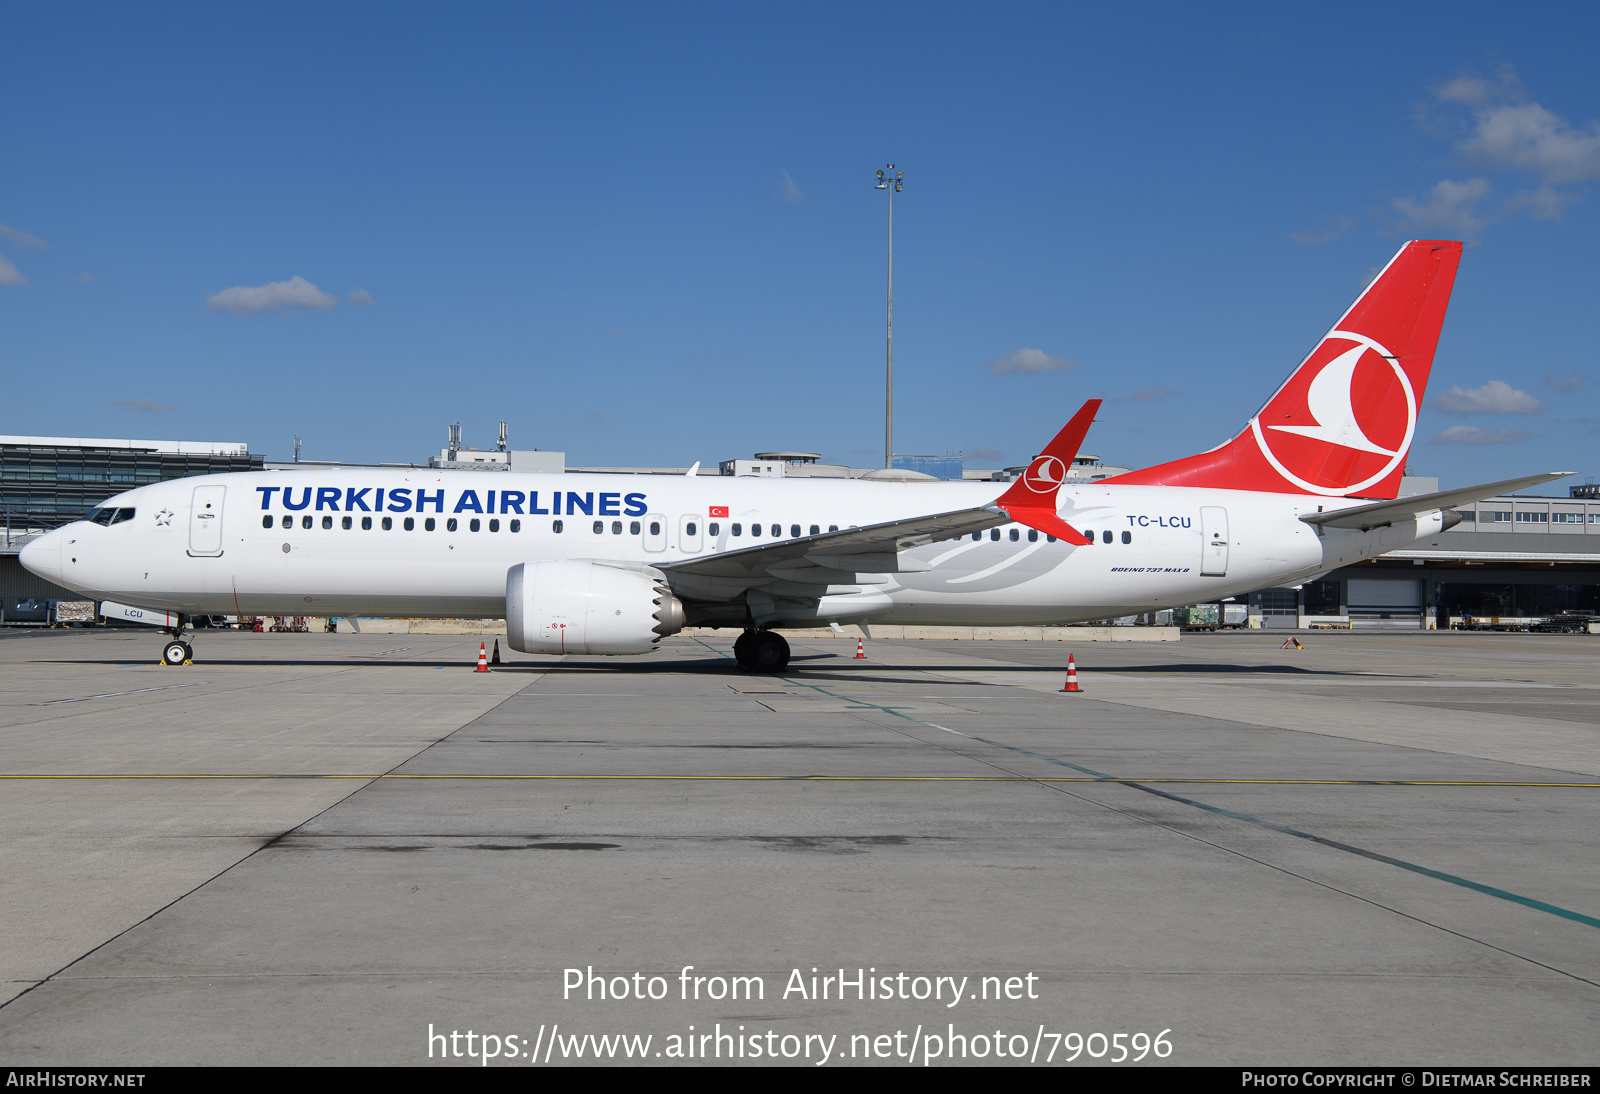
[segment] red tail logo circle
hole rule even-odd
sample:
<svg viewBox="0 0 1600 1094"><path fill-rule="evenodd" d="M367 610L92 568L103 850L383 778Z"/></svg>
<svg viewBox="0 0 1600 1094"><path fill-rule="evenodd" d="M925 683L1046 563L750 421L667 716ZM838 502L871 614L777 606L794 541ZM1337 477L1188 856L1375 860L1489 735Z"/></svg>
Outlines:
<svg viewBox="0 0 1600 1094"><path fill-rule="evenodd" d="M1283 477L1308 492L1334 497L1357 493L1382 481L1403 464L1417 424L1416 396L1409 377L1389 350L1369 337L1345 331L1332 331L1250 424L1261 453Z"/></svg>

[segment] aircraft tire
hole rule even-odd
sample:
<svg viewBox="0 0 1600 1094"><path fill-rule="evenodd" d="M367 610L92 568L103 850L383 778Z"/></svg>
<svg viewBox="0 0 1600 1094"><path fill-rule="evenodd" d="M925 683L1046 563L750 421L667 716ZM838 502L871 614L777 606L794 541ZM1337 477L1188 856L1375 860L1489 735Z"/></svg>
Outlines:
<svg viewBox="0 0 1600 1094"><path fill-rule="evenodd" d="M749 666L753 671L767 673L781 673L786 670L790 657L790 646L781 635L771 631L762 631L754 636L748 648L747 661Z"/></svg>
<svg viewBox="0 0 1600 1094"><path fill-rule="evenodd" d="M174 639L164 645L162 655L162 664L173 667L180 666L192 659L192 651L188 644Z"/></svg>

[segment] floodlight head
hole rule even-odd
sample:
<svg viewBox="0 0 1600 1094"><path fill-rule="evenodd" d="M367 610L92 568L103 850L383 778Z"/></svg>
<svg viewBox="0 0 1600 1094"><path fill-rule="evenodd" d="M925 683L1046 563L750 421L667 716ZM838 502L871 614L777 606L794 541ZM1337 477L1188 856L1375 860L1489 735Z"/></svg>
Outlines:
<svg viewBox="0 0 1600 1094"><path fill-rule="evenodd" d="M897 180L903 180L904 175L904 171L897 171L895 176Z"/></svg>
<svg viewBox="0 0 1600 1094"><path fill-rule="evenodd" d="M894 187L895 192L901 192L903 189L903 185L897 181Z"/></svg>
<svg viewBox="0 0 1600 1094"><path fill-rule="evenodd" d="M880 181L884 179L885 174L884 170L881 169L876 172L876 176Z"/></svg>

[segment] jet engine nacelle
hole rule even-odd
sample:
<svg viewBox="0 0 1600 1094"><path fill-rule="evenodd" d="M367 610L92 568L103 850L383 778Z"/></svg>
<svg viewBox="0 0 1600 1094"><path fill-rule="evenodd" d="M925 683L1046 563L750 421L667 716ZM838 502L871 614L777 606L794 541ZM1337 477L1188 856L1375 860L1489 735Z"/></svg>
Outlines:
<svg viewBox="0 0 1600 1094"><path fill-rule="evenodd" d="M653 651L664 636L678 632L685 623L684 609L659 574L586 560L524 562L508 570L506 614L508 646L525 653L640 654Z"/></svg>

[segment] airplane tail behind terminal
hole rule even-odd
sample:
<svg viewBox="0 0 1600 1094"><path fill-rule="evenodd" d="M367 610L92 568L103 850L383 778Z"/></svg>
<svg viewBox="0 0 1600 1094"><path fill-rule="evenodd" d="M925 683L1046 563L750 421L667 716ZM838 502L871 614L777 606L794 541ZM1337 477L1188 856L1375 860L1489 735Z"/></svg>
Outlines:
<svg viewBox="0 0 1600 1094"><path fill-rule="evenodd" d="M1404 246L1237 437L1208 452L1101 481L1109 483L1180 486L1384 499L1396 498L1462 250L1461 242L1418 240Z"/></svg>

